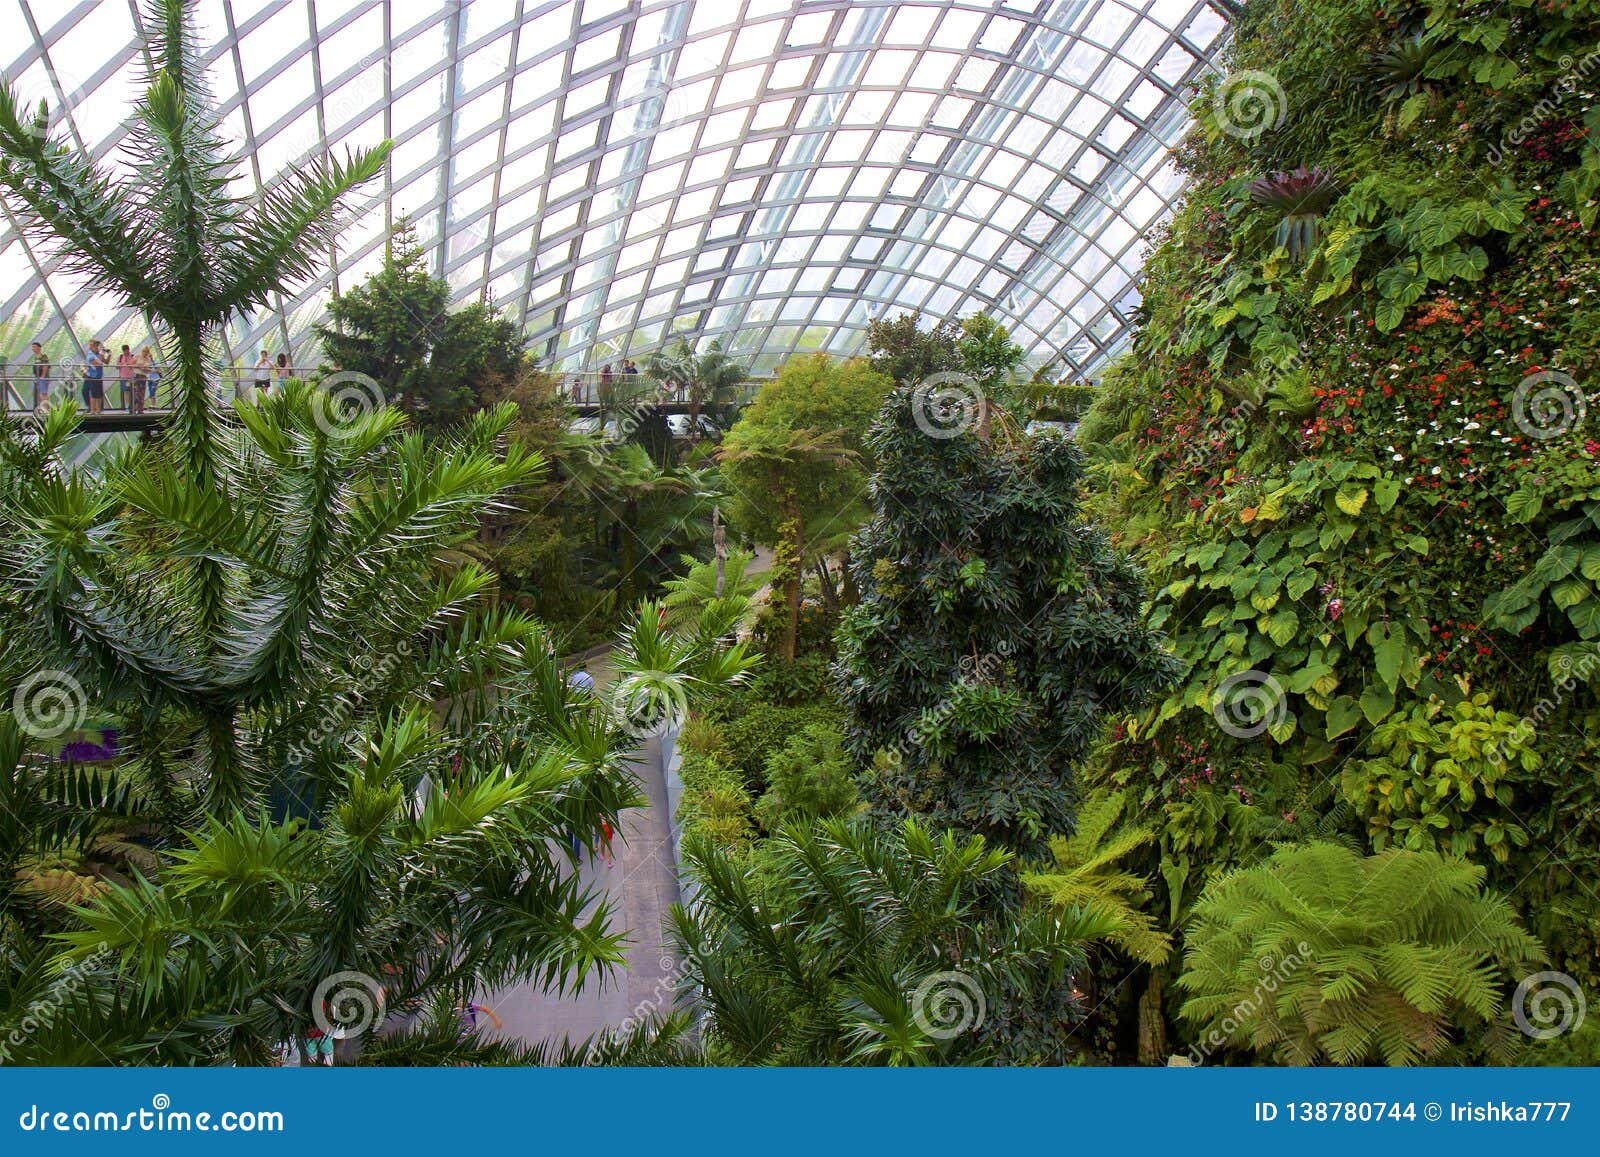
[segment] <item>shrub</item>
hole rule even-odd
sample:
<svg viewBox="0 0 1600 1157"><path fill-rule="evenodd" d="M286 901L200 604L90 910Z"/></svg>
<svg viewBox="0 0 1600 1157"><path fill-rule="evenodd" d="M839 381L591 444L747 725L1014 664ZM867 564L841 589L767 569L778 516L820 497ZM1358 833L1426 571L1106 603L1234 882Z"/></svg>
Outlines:
<svg viewBox="0 0 1600 1157"><path fill-rule="evenodd" d="M736 766L744 772L746 785L757 794L766 787L766 763L790 738L810 724L820 722L838 723L839 713L832 705L791 706L758 703L748 708L742 715L726 724L722 730Z"/></svg>
<svg viewBox="0 0 1600 1157"><path fill-rule="evenodd" d="M830 723L812 723L791 738L766 763L767 790L756 805L756 817L767 831L775 831L782 823L800 819L839 816L853 809L857 802L854 766L844 748L842 730Z"/></svg>
<svg viewBox="0 0 1600 1157"><path fill-rule="evenodd" d="M748 851L755 834L752 815L752 800L740 771L713 758L686 753L681 765L684 790L676 815L686 838L694 837L733 854Z"/></svg>

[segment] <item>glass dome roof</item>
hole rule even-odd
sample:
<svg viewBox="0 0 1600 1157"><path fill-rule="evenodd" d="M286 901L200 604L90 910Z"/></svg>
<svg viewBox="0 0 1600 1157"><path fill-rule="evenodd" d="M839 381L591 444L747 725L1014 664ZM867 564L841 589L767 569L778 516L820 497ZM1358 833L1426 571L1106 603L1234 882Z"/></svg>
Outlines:
<svg viewBox="0 0 1600 1157"><path fill-rule="evenodd" d="M404 215L460 301L487 296L524 325L531 349L565 371L643 355L676 334L719 340L763 373L794 350L858 351L871 318L908 309L949 317L986 309L1009 327L1033 363L1089 374L1122 339L1135 303L1143 233L1166 214L1182 183L1167 154L1186 126L1184 86L1208 69L1227 32L1216 0L895 0L472 0L441 5L320 0L205 0L197 15L226 132L240 143L239 193L250 194L307 155L394 138L391 167L330 255L328 271L276 309L237 319L224 339L231 358L264 344L304 359L329 293L357 284L381 263L386 231ZM5 72L77 142L116 166L139 69L139 5L123 0L68 4L3 0L0 35L19 50ZM22 241L8 207L0 224L0 286L6 287L6 357L32 339L145 341L144 321L55 269L51 255Z"/></svg>

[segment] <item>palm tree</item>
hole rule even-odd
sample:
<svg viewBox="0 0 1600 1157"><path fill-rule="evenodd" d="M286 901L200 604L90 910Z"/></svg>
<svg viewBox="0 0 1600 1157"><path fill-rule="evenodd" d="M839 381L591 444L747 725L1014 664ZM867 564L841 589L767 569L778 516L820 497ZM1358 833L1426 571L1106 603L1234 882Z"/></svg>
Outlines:
<svg viewBox="0 0 1600 1157"><path fill-rule="evenodd" d="M700 418L702 410L707 410L718 427L725 430L731 421L737 387L749 380L748 366L724 354L720 340L713 340L703 354L697 354L687 339L681 336L664 349L651 356L646 365L647 373L659 381L683 392L689 403L689 435L692 440L700 437Z"/></svg>
<svg viewBox="0 0 1600 1157"><path fill-rule="evenodd" d="M221 455L222 435L207 390L214 336L236 313L269 302L311 272L343 223L339 207L348 193L382 172L390 143L336 160L313 159L298 165L252 203L237 198L229 189L241 162L231 161L201 68L189 2L153 0L144 7L148 84L129 121L129 151L140 163L126 176L115 175L48 131L47 109L23 110L10 84L0 85L0 187L27 232L61 255L63 268L147 315L156 327L172 376L174 410L167 433L174 454L169 480L213 517L234 503ZM169 569L185 589L186 629L178 638L209 662L228 664L234 600L227 563L201 548L171 557ZM118 649L117 628L131 626L121 605L104 618L82 600L85 588L54 592L77 606L55 604L57 641L104 654ZM233 707L226 697L209 697L204 708L213 762L229 778L238 772L230 741ZM167 663L147 650L142 664L147 674Z"/></svg>
<svg viewBox="0 0 1600 1157"><path fill-rule="evenodd" d="M173 0L149 6L151 79L132 121L144 162L124 184L24 121L10 90L0 91L0 182L21 217L95 284L150 314L179 369L174 427L160 444L119 449L87 474L63 454L79 420L70 406L51 410L37 427L0 423L0 687L28 738L10 765L19 827L0 826L0 869L113 857L84 909L69 914L40 889L0 894L5 1008L23 1015L47 998L62 1029L31 1044L40 1059L253 1059L316 1019L320 983L344 971L375 978L401 1008L523 977L559 986L616 957L605 916L553 860L565 833L595 834L636 798L625 767L637 727L597 704L571 701L539 623L491 602L493 576L459 550L509 495L543 471L541 455L505 444L515 405L481 412L444 440L400 433L405 416L388 406L346 406L300 383L225 422L206 402L208 342L225 319L311 270L344 193L380 169L386 149L307 167L249 207L227 195L230 171L201 79L186 4ZM93 715L112 720L121 737L116 767L98 778L52 772L41 740ZM741 674L741 657L717 645L701 671L693 648L660 677L708 693ZM148 825L145 855L115 844L120 822ZM41 928L64 936L65 955L42 948ZM55 713L41 728L33 701Z"/></svg>
<svg viewBox="0 0 1600 1157"><path fill-rule="evenodd" d="M338 210L346 195L383 171L392 143L350 153L343 160L312 158L298 163L253 201L242 200L230 190L241 166L220 133L220 117L202 71L190 0L149 0L144 9L146 88L129 121L128 153L140 162L126 178L115 175L46 130L47 109L22 109L10 84L0 85L0 183L27 231L62 255L64 268L148 315L161 333L164 360L175 368L171 384L175 408L171 434L199 480L219 483L214 428L208 405L207 381L212 338L236 313L269 303L312 272L344 223ZM212 623L224 617L221 572L200 563Z"/></svg>
<svg viewBox="0 0 1600 1157"><path fill-rule="evenodd" d="M888 832L835 820L786 831L767 843L773 861L759 892L747 864L706 841L689 838L685 849L700 888L693 909L675 905L669 918L686 965L686 988L708 1016L704 1038L708 1061L733 1064L852 1065L980 1064L1004 1059L1061 1060L1059 1024L1031 1034L1028 1021L1069 986L1086 942L1106 934L1113 924L1105 916L1068 908L997 909L991 902L1009 870L1010 853L948 832L935 836L910 819Z"/></svg>

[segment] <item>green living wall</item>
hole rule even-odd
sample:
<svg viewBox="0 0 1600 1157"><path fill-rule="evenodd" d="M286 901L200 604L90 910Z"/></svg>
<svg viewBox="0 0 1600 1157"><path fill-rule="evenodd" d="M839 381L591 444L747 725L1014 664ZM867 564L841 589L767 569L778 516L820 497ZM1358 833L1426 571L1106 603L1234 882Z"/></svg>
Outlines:
<svg viewBox="0 0 1600 1157"><path fill-rule="evenodd" d="M1331 840L1368 854L1398 848L1464 857L1481 866L1559 968L1593 993L1600 928L1600 774L1597 769L1600 513L1596 197L1600 182L1600 3L1393 3L1262 0L1239 15L1228 72L1196 95L1197 127L1178 156L1193 185L1148 259L1142 324L1131 352L1111 370L1078 435L1098 461L1096 509L1151 571L1152 624L1170 634L1186 671L1169 697L1117 729L1090 771L1096 789L1124 791L1159 823L1153 860L1164 918L1179 926L1223 870L1259 863L1275 841Z"/></svg>

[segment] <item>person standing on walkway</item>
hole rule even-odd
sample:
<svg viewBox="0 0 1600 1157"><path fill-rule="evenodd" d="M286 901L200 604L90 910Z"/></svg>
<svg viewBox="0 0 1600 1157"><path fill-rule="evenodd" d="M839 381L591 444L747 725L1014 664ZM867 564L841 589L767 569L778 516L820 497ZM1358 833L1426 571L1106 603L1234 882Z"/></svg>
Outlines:
<svg viewBox="0 0 1600 1157"><path fill-rule="evenodd" d="M254 384L257 397L264 395L270 390L272 382L273 364L266 349L262 349L254 370Z"/></svg>
<svg viewBox="0 0 1600 1157"><path fill-rule="evenodd" d="M116 361L119 391L118 408L131 408L130 397L134 366L136 359L128 344L123 344Z"/></svg>
<svg viewBox="0 0 1600 1157"><path fill-rule="evenodd" d="M289 355L285 352L281 352L276 358L276 384L280 389L285 388L292 374L292 369L289 363Z"/></svg>
<svg viewBox="0 0 1600 1157"><path fill-rule="evenodd" d="M141 414L145 412L146 391L153 360L150 349L147 345L136 356L133 364L132 393L130 401L131 412Z"/></svg>
<svg viewBox="0 0 1600 1157"><path fill-rule="evenodd" d="M155 360L150 347L145 345L141 352L141 358L147 366L148 400L151 405L157 405L157 392L161 377L161 368Z"/></svg>
<svg viewBox="0 0 1600 1157"><path fill-rule="evenodd" d="M104 401L104 374L108 359L106 352L98 339L91 339L88 346L82 389L82 397L87 411L91 414L98 414L102 412Z"/></svg>
<svg viewBox="0 0 1600 1157"><path fill-rule="evenodd" d="M51 368L50 358L45 354L41 342L31 342L33 394L35 411L42 411L48 402Z"/></svg>

